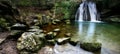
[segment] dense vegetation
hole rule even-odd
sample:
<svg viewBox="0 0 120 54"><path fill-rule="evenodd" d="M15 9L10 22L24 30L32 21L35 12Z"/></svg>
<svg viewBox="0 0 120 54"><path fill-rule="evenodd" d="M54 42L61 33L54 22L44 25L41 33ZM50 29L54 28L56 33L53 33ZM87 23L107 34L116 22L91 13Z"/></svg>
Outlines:
<svg viewBox="0 0 120 54"><path fill-rule="evenodd" d="M56 18L61 20L66 19L74 19L74 16L78 7L79 7L79 5L81 2L81 0L0 0L0 9L1 7L0 12L1 10L0 14L0 18L3 20L0 20L1 25L0 26L1 27L5 27L6 25L6 23L11 24L15 23L13 22L18 22L25 21L23 20L20 21L20 17L24 15L25 18L27 14L28 16L30 13L31 12L31 14L33 14L33 12L38 12L34 14L40 15L40 18L42 14L43 15L43 14L44 13L40 14L41 12L39 11L47 11L47 14L44 15L46 15L50 18ZM111 21L115 21L119 22L120 16L119 17L120 13L120 8L119 4L120 6L120 1L118 0L93 0L96 2L97 6L97 8L99 12L101 15L102 20L105 21L103 20ZM29 11L31 10L30 9L35 11L32 12L33 11ZM28 7L30 8L25 8Z"/></svg>

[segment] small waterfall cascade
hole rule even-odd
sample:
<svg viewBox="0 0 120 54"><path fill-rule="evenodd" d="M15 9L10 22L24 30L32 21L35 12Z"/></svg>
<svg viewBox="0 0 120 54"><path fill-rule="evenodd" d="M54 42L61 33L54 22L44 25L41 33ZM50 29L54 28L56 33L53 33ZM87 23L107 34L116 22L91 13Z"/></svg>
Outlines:
<svg viewBox="0 0 120 54"><path fill-rule="evenodd" d="M94 22L99 21L99 15L96 8L96 5L93 1L83 0L78 9L75 16L75 20L80 21L89 21Z"/></svg>

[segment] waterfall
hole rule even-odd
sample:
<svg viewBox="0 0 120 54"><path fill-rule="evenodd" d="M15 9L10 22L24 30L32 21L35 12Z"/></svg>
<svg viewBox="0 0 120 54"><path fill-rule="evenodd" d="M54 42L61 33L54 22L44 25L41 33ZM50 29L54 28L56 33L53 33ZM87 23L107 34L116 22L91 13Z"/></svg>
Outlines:
<svg viewBox="0 0 120 54"><path fill-rule="evenodd" d="M99 17L97 16L99 16L97 12L96 5L93 1L91 1L83 0L83 1L80 5L77 11L75 16L75 20L80 21L90 21L94 22L98 21Z"/></svg>

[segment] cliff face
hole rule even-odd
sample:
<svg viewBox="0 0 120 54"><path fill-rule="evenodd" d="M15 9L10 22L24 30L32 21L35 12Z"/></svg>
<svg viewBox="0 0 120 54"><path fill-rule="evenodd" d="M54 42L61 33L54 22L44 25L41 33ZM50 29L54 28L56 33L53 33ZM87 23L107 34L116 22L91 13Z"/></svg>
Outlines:
<svg viewBox="0 0 120 54"><path fill-rule="evenodd" d="M101 19L104 21L108 21L119 22L120 18L120 1L118 0L100 0L96 1L96 2L98 10L99 11L101 15Z"/></svg>

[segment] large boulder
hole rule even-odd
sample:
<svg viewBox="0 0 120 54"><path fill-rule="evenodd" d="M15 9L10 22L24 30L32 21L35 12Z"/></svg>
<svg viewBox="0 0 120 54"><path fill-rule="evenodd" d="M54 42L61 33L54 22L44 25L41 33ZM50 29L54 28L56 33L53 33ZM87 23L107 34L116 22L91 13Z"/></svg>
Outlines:
<svg viewBox="0 0 120 54"><path fill-rule="evenodd" d="M23 50L32 51L36 51L40 49L42 48L40 47L43 47L45 43L44 36L46 35L43 33L41 33L37 31L38 32L24 32L20 38L18 39L17 46L18 50L22 50L25 51Z"/></svg>
<svg viewBox="0 0 120 54"><path fill-rule="evenodd" d="M95 43L83 42L85 43L81 43L80 46L82 48L85 50L94 52L97 51L101 50L101 48L102 44L100 43Z"/></svg>

